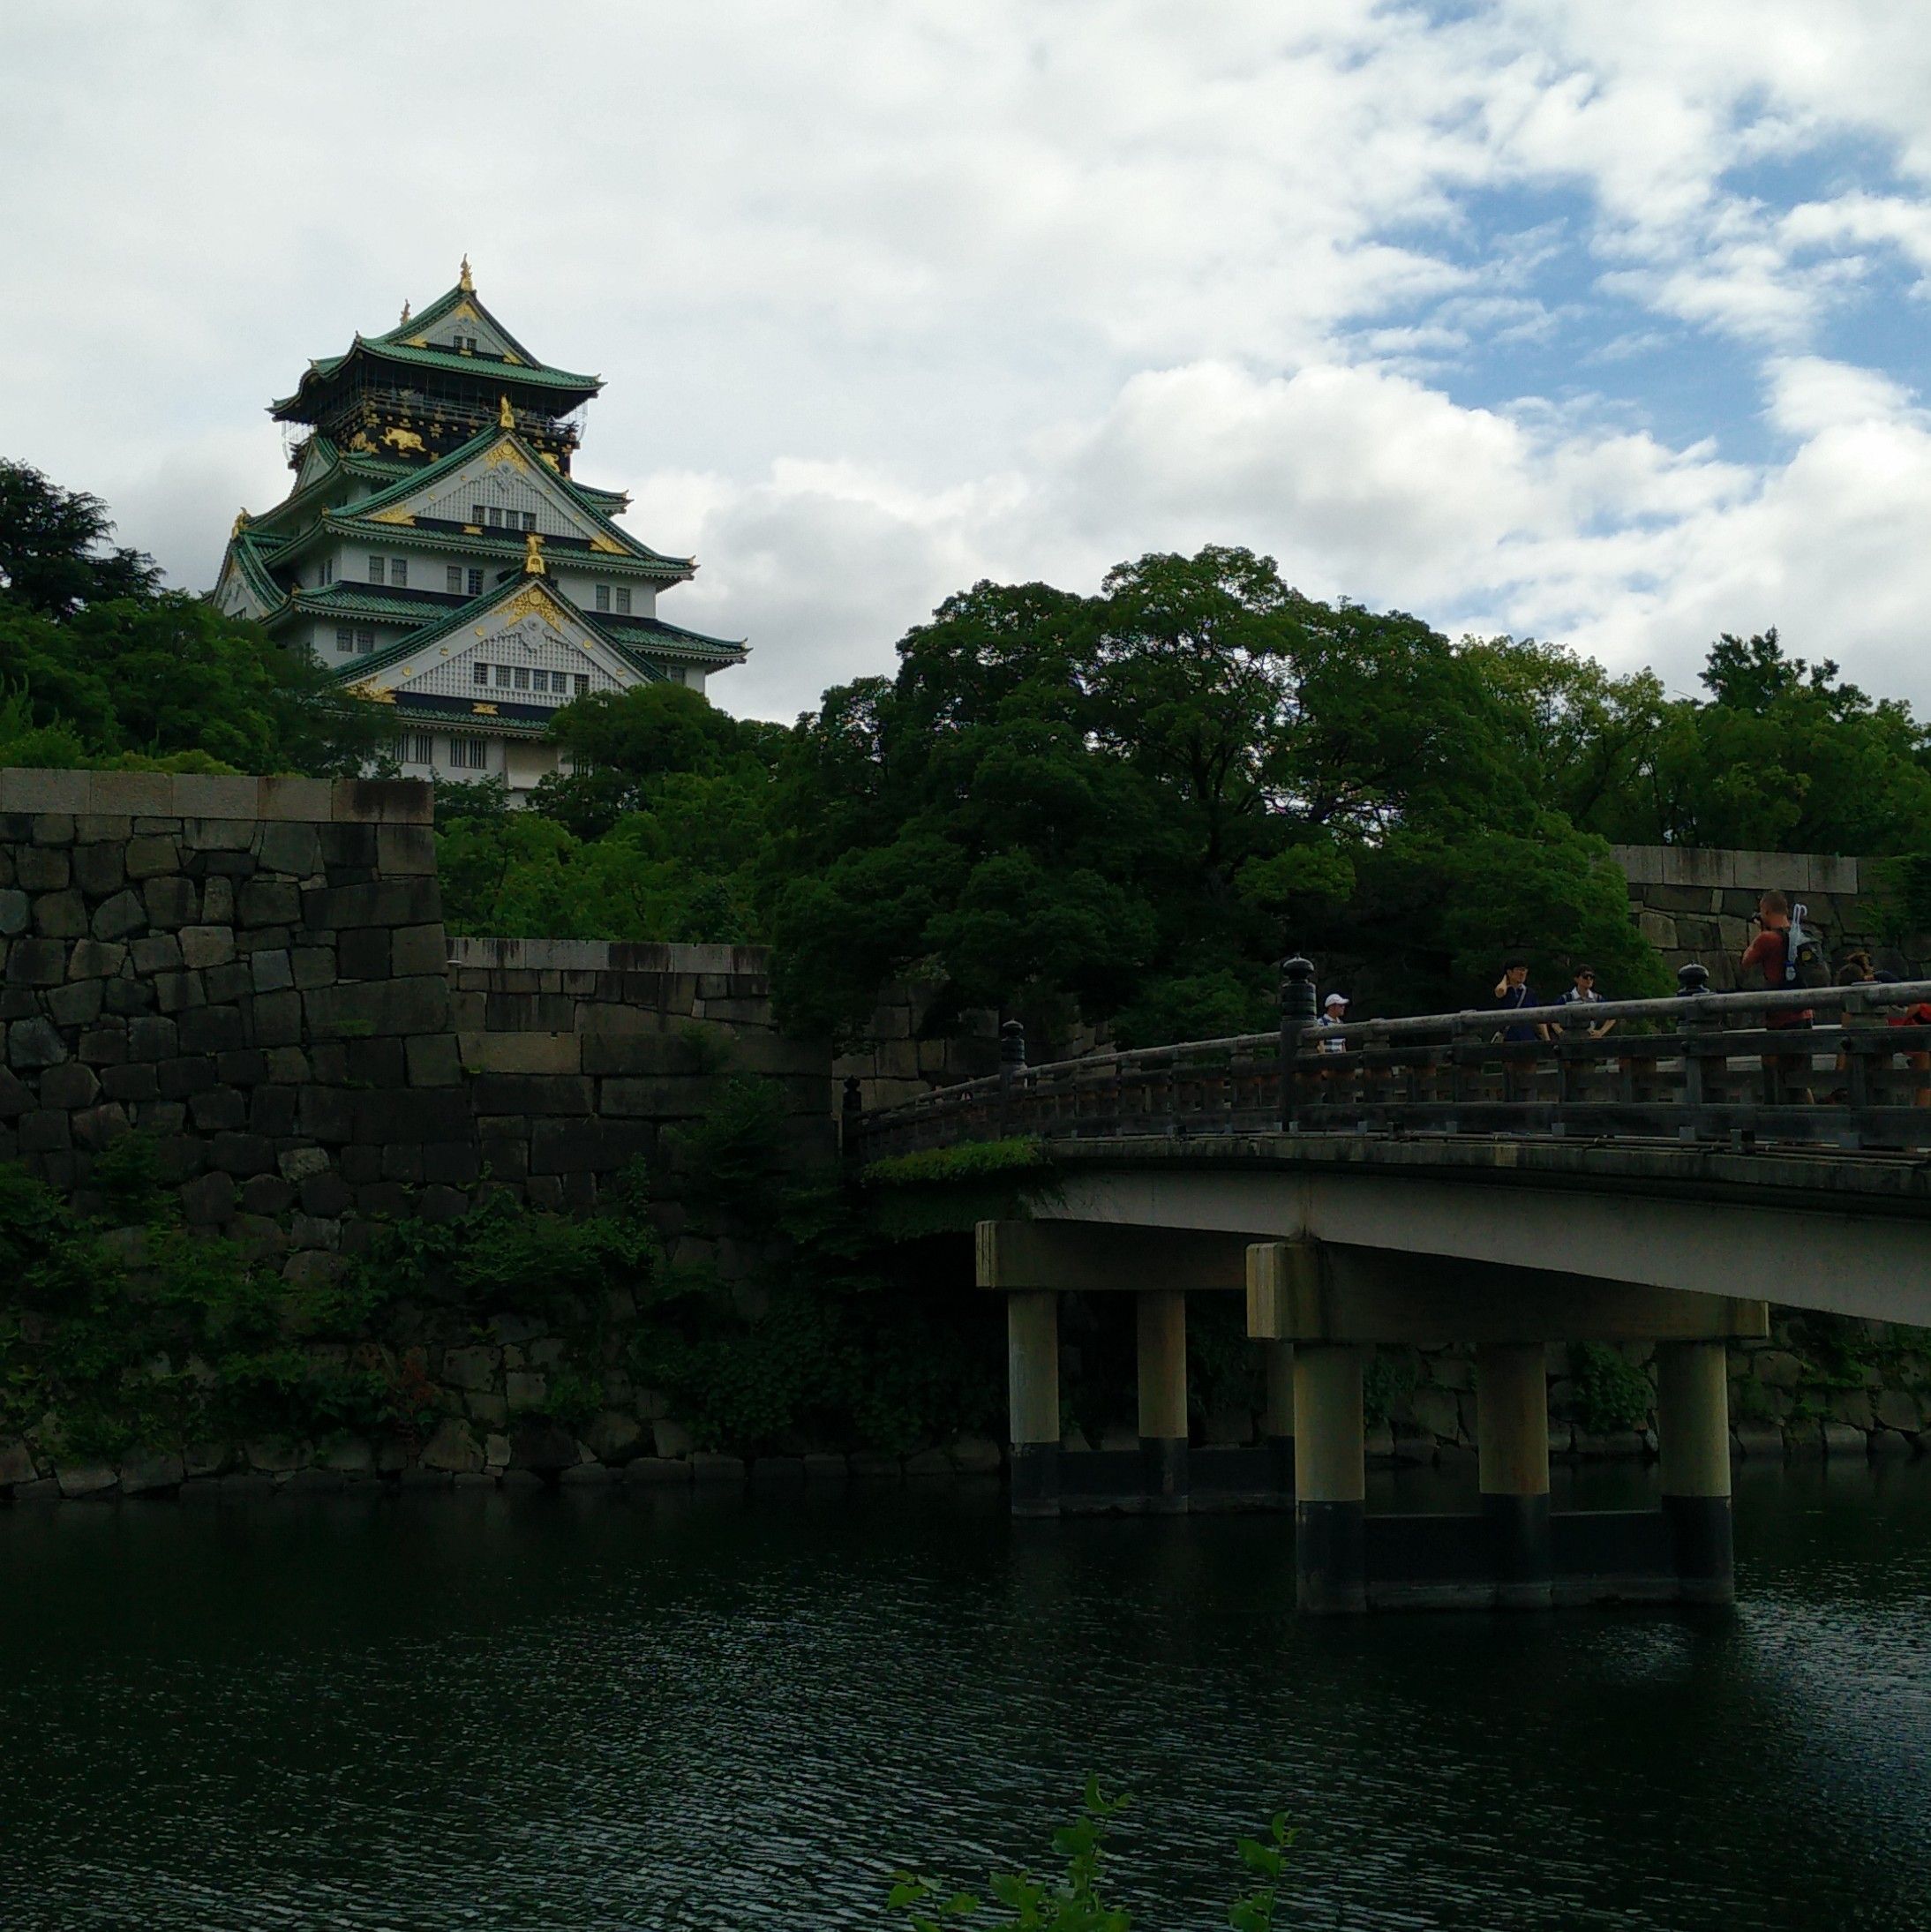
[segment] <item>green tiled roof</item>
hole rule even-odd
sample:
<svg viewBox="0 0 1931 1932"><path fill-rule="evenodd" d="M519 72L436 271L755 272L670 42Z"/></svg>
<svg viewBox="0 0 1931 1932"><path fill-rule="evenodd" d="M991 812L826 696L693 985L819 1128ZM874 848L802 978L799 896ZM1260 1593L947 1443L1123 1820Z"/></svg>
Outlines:
<svg viewBox="0 0 1931 1932"><path fill-rule="evenodd" d="M277 418L301 420L294 413L304 405L312 386L326 383L357 355L409 367L470 376L508 391L530 387L545 392L565 410L595 395L604 385L600 378L532 365L520 365L444 350L366 338L357 333L350 350L343 355L313 360L294 395L271 402L270 413Z"/></svg>
<svg viewBox="0 0 1931 1932"><path fill-rule="evenodd" d="M506 440L522 454L533 475L553 483L607 537L624 546L624 555L646 561L688 566L689 560L671 558L651 550L616 525L588 491L541 461L539 454L514 432L492 425L426 467L412 470L385 490L335 514L341 517L366 521L383 509L402 502L426 485L452 472L473 456ZM385 530L408 527L386 524Z"/></svg>
<svg viewBox="0 0 1931 1932"><path fill-rule="evenodd" d="M586 620L612 643L627 650L639 650L655 647L680 655L740 661L748 655L748 645L741 640L725 640L670 624L654 617L620 617L600 612L586 614Z"/></svg>

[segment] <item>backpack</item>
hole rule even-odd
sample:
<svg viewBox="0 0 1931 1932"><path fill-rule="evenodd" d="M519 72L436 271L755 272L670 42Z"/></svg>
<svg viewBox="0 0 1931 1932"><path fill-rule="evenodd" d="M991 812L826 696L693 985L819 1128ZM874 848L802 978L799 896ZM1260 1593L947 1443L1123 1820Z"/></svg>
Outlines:
<svg viewBox="0 0 1931 1932"><path fill-rule="evenodd" d="M1800 903L1792 908L1792 922L1786 936L1784 976L1786 986L1799 986L1807 989L1830 987L1831 977L1822 935L1805 923L1808 908Z"/></svg>

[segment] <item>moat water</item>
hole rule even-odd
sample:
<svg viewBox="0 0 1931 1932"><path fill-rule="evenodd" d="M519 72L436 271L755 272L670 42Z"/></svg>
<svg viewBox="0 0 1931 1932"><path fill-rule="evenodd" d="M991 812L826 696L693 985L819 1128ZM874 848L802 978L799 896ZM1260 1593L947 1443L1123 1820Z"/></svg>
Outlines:
<svg viewBox="0 0 1931 1932"><path fill-rule="evenodd" d="M1649 1612L1407 1617L1314 1627L1294 1617L1289 1526L1274 1516L1012 1523L996 1494L934 1488L745 1498L618 1492L0 1508L0 1926L11 1932L477 1928L497 1932L885 1927L889 1873L912 1862L963 1881L1048 1860L1048 1839L1091 1770L1139 1793L1115 1839L1116 1887L1139 1932L1220 1927L1240 1880L1232 1841L1283 1806L1304 1826L1282 1927L1905 1931L1931 1926L1931 1464L1765 1473L1739 1489L1739 1607L1718 1619ZM1454 1486L1434 1477L1403 1492L1409 1507L1452 1502ZM1592 1477L1591 1500L1622 1501L1643 1477Z"/></svg>

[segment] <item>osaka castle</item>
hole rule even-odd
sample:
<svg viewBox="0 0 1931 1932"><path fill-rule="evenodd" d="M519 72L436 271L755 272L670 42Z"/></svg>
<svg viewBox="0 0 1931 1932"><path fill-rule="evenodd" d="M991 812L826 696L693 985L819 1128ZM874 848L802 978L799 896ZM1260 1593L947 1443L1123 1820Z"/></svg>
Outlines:
<svg viewBox="0 0 1931 1932"><path fill-rule="evenodd" d="M550 365L530 352L481 302L465 257L456 286L383 335L356 335L346 353L310 363L294 393L269 407L288 425L291 491L273 510L237 516L213 598L221 611L256 620L284 644L307 648L356 692L394 709L394 756L406 777L505 779L514 794L526 792L559 761L543 735L556 709L586 694L670 680L702 691L710 674L743 660L746 646L680 628L657 616L658 594L693 577L695 561L650 550L612 521L628 507L625 493L578 482L572 472L586 409L602 380Z"/></svg>

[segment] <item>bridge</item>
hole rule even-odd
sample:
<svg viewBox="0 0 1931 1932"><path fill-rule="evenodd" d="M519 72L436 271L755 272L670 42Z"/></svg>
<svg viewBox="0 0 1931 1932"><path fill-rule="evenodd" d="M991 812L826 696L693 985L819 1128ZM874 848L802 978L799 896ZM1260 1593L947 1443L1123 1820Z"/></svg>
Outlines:
<svg viewBox="0 0 1931 1932"><path fill-rule="evenodd" d="M981 1222L975 1241L978 1284L1007 1298L1012 1503L1016 1514L1048 1516L1087 1499L1063 1492L1078 1459L1061 1456L1057 1324L1062 1294L1126 1293L1135 1299L1138 1389L1138 1467L1111 1501L1168 1511L1189 1505L1185 1305L1190 1293L1239 1293L1267 1372L1266 1487L1295 1499L1299 1603L1317 1613L1427 1605L1537 1606L1604 1599L1724 1604L1733 1595L1727 1343L1767 1334L1769 1303L1931 1327L1931 981L1770 993L1710 994L1700 966L1683 968L1676 998L1316 1025L1312 967L1287 962L1279 1031L1029 1066L1018 1027L1004 1028L999 1073L863 1114L847 1094L845 1143L853 1161L1021 1135L1047 1144L1054 1174L1023 1220ZM1454 1342L1475 1347L1479 1515L1386 1516L1366 1510L1363 1367L1375 1345ZM1551 1512L1545 1367L1548 1344L1582 1340L1656 1344L1661 1511Z"/></svg>

